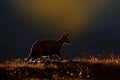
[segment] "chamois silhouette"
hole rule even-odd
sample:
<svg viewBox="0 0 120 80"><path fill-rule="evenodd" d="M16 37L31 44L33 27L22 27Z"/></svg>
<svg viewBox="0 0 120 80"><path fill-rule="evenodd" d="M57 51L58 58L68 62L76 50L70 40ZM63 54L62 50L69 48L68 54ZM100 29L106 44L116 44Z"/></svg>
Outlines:
<svg viewBox="0 0 120 80"><path fill-rule="evenodd" d="M51 60L52 56L53 55L58 55L61 60L62 60L62 55L61 57L60 52L62 48L63 44L67 44L65 43L70 44L69 38L68 40L69 34L67 33L63 33L60 39L58 40L53 40L39 41L39 40L34 42L32 45L32 47L29 55L27 61L29 61L32 57L32 61L34 59L41 58L43 56L49 56Z"/></svg>

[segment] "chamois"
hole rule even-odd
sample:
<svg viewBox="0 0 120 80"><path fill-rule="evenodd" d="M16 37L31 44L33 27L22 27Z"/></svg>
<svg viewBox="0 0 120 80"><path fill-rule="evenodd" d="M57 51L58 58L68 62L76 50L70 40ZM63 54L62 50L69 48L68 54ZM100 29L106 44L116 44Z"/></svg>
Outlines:
<svg viewBox="0 0 120 80"><path fill-rule="evenodd" d="M68 43L66 44L70 44L70 42L68 38L69 36L69 34L65 33L64 32L59 40L53 40L39 41L39 40L34 42L32 45L32 47L29 55L27 61L30 61L28 60L32 58L33 59L41 58L43 56L49 56L51 60L53 54L54 55L58 55L61 60L62 60L62 56L60 54L61 49L63 45L63 44Z"/></svg>

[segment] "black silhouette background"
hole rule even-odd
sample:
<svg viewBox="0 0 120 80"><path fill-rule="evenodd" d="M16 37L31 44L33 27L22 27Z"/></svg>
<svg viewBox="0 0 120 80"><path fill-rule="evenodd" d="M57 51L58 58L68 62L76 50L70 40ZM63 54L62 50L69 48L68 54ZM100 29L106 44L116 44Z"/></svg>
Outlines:
<svg viewBox="0 0 120 80"><path fill-rule="evenodd" d="M9 58L19 58L17 57L23 58L28 56L32 43L36 40L37 40L58 39L63 32L69 32L70 36L71 44L71 46L65 46L63 49L61 54L64 56L73 56L71 55L77 56L81 54L81 53L85 51L86 53L89 52L97 54L103 51L107 52L114 51L117 53L119 53L120 49L120 5L118 0L110 0L113 2L110 4L102 4L98 7L93 7L96 8L97 8L94 13L94 15L91 15L84 25L80 25L76 27L74 27L74 24L70 23L70 28L72 29L67 29L69 28L68 25L64 25L64 27L56 29L58 25L58 27L61 27L61 25L59 26L59 22L57 25L52 25L55 24L55 23L43 16L43 18L34 22L34 18L31 18L33 23L32 24L30 19L25 17L26 15L23 16L22 12L13 4L17 4L18 3L13 3L14 0L0 0L0 58L1 60L5 60ZM77 23L75 24L79 23L79 19L75 18L76 19L72 19L75 20L77 19ZM86 29L82 29L78 27L82 27L81 26ZM74 31L74 28L77 28L76 31ZM66 24L69 24L69 20L68 18L68 23ZM68 27L64 29L65 26L67 26ZM53 26L57 26L56 27L55 29ZM63 23L66 22L66 21L63 21ZM76 22L76 21L73 21L73 23ZM69 14L70 13L66 14L69 15ZM59 20L59 19L60 18L56 19ZM103 6L106 5L108 6ZM66 16L65 19L66 20Z"/></svg>

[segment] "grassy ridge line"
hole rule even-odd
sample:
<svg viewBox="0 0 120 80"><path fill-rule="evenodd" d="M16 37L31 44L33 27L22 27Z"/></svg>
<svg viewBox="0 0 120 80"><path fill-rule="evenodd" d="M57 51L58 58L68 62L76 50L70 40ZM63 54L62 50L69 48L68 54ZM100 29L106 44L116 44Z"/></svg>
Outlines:
<svg viewBox="0 0 120 80"><path fill-rule="evenodd" d="M120 65L120 59L100 59L102 60L93 59L95 60L91 59L82 59L78 60L80 59L76 60L78 59L72 61L83 62L88 62L92 64L97 64L98 63L105 64L109 64Z"/></svg>
<svg viewBox="0 0 120 80"><path fill-rule="evenodd" d="M86 63L95 64L99 63L104 64L109 64L120 65L120 59L105 59L99 60L85 59L73 59L75 60L70 60L56 61L49 61L48 63L64 63L73 62ZM29 64L22 62L23 63L20 62L16 63L18 62L13 63L15 62L11 62L9 63L2 63L1 62L0 67L11 67L9 66L14 67L26 67L24 66L31 67L35 67L42 66L40 67L38 68L40 68L44 66L46 65L43 63L37 63ZM44 62L46 63L48 62Z"/></svg>

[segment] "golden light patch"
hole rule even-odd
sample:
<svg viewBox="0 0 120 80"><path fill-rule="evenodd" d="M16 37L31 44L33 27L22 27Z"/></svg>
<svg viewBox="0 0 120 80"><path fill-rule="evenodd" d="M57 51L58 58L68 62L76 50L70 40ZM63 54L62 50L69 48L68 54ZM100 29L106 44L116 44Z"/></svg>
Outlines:
<svg viewBox="0 0 120 80"><path fill-rule="evenodd" d="M68 31L77 33L78 32L83 32L86 28L84 25L93 21L94 23L95 13L96 13L95 11L101 7L105 7L111 4L110 0L18 0L20 1L16 1L17 7L21 12L21 13L25 15L26 18L29 18L30 21L37 24L41 21L42 21L49 26L48 27L52 28L53 30ZM53 27L50 27L51 26Z"/></svg>

